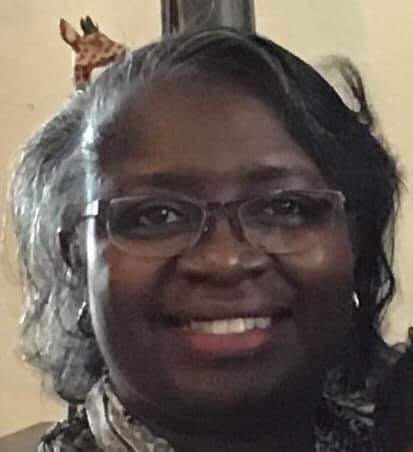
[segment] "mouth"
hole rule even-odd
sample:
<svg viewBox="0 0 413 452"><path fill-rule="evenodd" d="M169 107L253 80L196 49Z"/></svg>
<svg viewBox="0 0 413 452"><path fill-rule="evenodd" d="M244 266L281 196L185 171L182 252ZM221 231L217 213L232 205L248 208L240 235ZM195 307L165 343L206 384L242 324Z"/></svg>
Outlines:
<svg viewBox="0 0 413 452"><path fill-rule="evenodd" d="M285 332L285 328L292 316L292 310L281 308L267 315L259 313L244 315L239 313L225 317L218 316L214 317L210 316L167 316L164 320L165 325L178 335L186 345L194 352L215 357L231 357L246 355L259 350Z"/></svg>
<svg viewBox="0 0 413 452"><path fill-rule="evenodd" d="M241 334L255 329L264 330L270 329L273 324L291 315L291 311L283 308L269 315L261 314L251 314L247 315L239 314L235 314L225 317L221 316L179 315L168 315L163 318L164 323L168 326L182 329L184 331L192 331L207 334L217 335L236 334Z"/></svg>

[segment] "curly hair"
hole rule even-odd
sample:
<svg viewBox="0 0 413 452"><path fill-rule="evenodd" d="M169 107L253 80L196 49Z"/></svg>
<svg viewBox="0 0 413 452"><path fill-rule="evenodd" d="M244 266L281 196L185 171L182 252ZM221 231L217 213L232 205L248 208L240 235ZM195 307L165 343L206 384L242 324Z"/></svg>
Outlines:
<svg viewBox="0 0 413 452"><path fill-rule="evenodd" d="M94 338L85 336L78 328L79 309L87 297L84 256L72 271L66 266L56 239L58 228L71 229L80 215L80 208L94 196L86 182L101 156L96 144L119 117L120 106L131 98L130 91L153 80L171 77L189 80L201 77L207 80L236 82L271 107L282 120L289 133L317 164L325 178L346 195L348 213L359 241L358 254L355 266L355 289L361 301L356 320L356 328L365 367L360 370L362 379L366 378L368 370L376 365L376 351L386 349L380 333L380 324L387 305L391 302L395 289L392 261L395 217L399 200L401 179L395 160L376 133L376 125L367 101L360 75L348 60L338 59L336 63L357 108L349 108L331 86L315 69L273 42L255 34L246 34L227 29L215 29L165 37L158 42L128 53L123 61L112 66L88 89L75 95L54 118L35 134L24 148L22 159L13 177L10 194L22 274L27 296L26 310L22 328L23 344L27 360L44 371L53 378L55 389L62 398L72 402L81 402L95 380L101 376L104 365ZM80 251L85 249L81 240L77 245Z"/></svg>

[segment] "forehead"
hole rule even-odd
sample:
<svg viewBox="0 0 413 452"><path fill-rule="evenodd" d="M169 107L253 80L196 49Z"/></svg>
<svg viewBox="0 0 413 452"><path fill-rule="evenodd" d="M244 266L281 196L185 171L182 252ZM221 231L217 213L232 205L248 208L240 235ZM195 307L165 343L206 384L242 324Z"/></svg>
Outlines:
<svg viewBox="0 0 413 452"><path fill-rule="evenodd" d="M240 181L247 173L260 168L288 169L296 176L300 174L314 180L322 180L320 172L314 163L290 136L275 113L261 101L237 85L200 83L188 84L166 83L147 89L129 103L111 134L110 145L104 149L103 170L118 185L126 185L142 176L149 176L153 174L171 174L188 175L199 180L211 179L214 183Z"/></svg>

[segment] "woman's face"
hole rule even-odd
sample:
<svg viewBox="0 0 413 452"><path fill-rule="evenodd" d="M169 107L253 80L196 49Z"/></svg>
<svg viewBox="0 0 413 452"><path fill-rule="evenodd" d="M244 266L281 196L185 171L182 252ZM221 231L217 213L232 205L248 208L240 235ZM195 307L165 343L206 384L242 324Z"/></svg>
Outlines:
<svg viewBox="0 0 413 452"><path fill-rule="evenodd" d="M143 258L118 249L107 238L96 233L94 220L89 220L87 237L89 290L92 318L97 340L119 396L132 412L144 399L171 413L223 413L239 408L300 399L318 383L322 371L349 330L351 321L353 262L351 242L344 218L327 230L311 249L300 253L273 255L254 249L233 230L226 218L219 218L213 228L200 239L196 246L177 257L159 258ZM311 159L291 138L277 118L265 104L240 89L226 85L213 87L200 83L184 87L170 83L149 90L128 109L105 150L108 155L102 162L102 175L112 183L117 195L126 196L166 190L175 194L220 203L262 195L277 189L325 189L330 188ZM266 317L273 315L272 327L235 334L211 334L173 325L165 320L171 316L182 321ZM274 319L281 312L286 315L278 320Z"/></svg>

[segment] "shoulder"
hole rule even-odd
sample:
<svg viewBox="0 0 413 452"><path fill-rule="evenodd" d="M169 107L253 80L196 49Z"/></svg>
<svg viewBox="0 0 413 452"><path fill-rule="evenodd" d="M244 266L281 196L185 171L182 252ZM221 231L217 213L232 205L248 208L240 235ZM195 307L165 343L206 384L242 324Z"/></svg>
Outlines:
<svg viewBox="0 0 413 452"><path fill-rule="evenodd" d="M382 389L380 394L377 413L378 413L378 427L381 435L389 450L394 451L413 451L413 393L412 389L413 385L413 345L410 345L397 363Z"/></svg>
<svg viewBox="0 0 413 452"><path fill-rule="evenodd" d="M56 424L53 428L49 429L47 433L42 436L37 452L53 452L57 450L61 452L88 451L86 452L102 452L97 446L89 425L85 410L82 407L79 411L69 416L69 418Z"/></svg>
<svg viewBox="0 0 413 452"><path fill-rule="evenodd" d="M362 409L356 408L349 403L346 403L342 400L338 401L326 398L319 407L318 418L316 424L316 452L350 452L357 451L370 452L383 450L379 446L379 441L376 435L373 414L374 407L369 405L364 405Z"/></svg>
<svg viewBox="0 0 413 452"><path fill-rule="evenodd" d="M12 434L8 435L4 437L0 438L0 450L10 452L35 452L42 436L45 434L48 429L52 427L53 423L40 423L30 427Z"/></svg>

